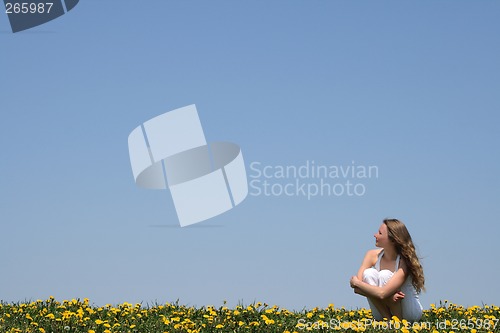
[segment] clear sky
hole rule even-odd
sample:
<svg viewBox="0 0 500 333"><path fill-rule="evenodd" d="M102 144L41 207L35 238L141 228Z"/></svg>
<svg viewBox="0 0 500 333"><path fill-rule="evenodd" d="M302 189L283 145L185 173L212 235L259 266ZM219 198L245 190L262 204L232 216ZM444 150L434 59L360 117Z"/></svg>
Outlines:
<svg viewBox="0 0 500 333"><path fill-rule="evenodd" d="M89 297L94 304L174 301L195 306L264 302L291 309L319 306L367 307L367 302L349 288L349 277L355 274L367 249L375 248L373 235L385 217L395 217L405 221L422 258L428 291L420 296L424 307L444 299L465 305L500 304L498 241L500 234L499 126L500 122L500 2L494 1L126 1L83 1L63 17L28 31L12 34L6 14L0 12L0 150L0 221L3 230L0 245L0 299L8 302L49 298L65 299ZM170 192L140 189L135 185L128 156L127 137L134 128L161 113L195 103L208 141L231 141L241 146L250 182L261 187L265 179L277 189L288 184L345 184L349 179L364 195L317 195L309 199L300 192L291 195L264 195L253 188L245 201L229 212L193 226L180 229ZM376 166L377 174L367 178L257 177L260 171L289 166L298 168L306 163L331 167Z"/></svg>

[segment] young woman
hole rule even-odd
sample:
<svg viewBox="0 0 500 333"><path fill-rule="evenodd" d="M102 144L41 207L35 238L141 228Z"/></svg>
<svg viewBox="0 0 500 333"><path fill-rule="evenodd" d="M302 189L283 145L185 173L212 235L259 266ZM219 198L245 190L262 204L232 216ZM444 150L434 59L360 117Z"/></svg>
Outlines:
<svg viewBox="0 0 500 333"><path fill-rule="evenodd" d="M422 314L422 308L418 295L423 290L425 281L422 267L417 256L412 239L405 225L397 219L385 219L374 236L376 240L375 245L382 249L375 249L367 252L357 275L351 278L350 284L356 293L367 297L374 318L378 320L385 318L390 319L394 316L411 321L418 321Z"/></svg>

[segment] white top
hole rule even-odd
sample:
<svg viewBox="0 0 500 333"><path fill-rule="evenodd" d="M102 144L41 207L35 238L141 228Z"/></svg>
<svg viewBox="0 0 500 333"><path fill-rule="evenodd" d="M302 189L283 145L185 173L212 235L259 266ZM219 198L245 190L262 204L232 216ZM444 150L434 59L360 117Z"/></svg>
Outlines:
<svg viewBox="0 0 500 333"><path fill-rule="evenodd" d="M410 275L409 275L401 287L401 291L408 295L412 295L414 298L418 299L418 294L412 283L412 279ZM378 259L374 266L374 268L378 271L380 271L380 265L381 259L384 253L384 252L383 248L378 255ZM398 254L396 260L395 268L393 272L394 274L399 268L400 258L400 254Z"/></svg>
<svg viewBox="0 0 500 333"><path fill-rule="evenodd" d="M378 271L380 271L380 265L381 259L384 253L384 250L381 250L378 256L378 259L376 263L375 264L374 268ZM395 273L399 268L400 256L398 253L396 260L395 268L393 272Z"/></svg>
<svg viewBox="0 0 500 333"><path fill-rule="evenodd" d="M423 308L419 300L419 296L417 292L412 283L413 281L411 275L408 275L405 281L402 285L400 289L406 296L401 300L403 318L404 318L410 321L419 321L422 315ZM394 272L387 269L382 270L390 273L390 279L395 272L399 269L399 265L401 257L398 253L396 261ZM373 268L380 272L380 264L384 251L383 249L378 255L378 259Z"/></svg>

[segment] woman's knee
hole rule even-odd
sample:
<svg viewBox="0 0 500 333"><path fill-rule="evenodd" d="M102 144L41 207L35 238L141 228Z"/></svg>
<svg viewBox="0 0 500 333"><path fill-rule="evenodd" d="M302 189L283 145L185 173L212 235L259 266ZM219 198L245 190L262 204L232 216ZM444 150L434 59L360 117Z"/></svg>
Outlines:
<svg viewBox="0 0 500 333"><path fill-rule="evenodd" d="M378 277L379 282L379 286L383 286L384 285L391 279L394 274L391 272L386 270L379 272L379 279Z"/></svg>
<svg viewBox="0 0 500 333"><path fill-rule="evenodd" d="M379 281L379 273L376 269L372 268L367 268L369 269L365 269L363 273L363 282L373 285L378 285Z"/></svg>

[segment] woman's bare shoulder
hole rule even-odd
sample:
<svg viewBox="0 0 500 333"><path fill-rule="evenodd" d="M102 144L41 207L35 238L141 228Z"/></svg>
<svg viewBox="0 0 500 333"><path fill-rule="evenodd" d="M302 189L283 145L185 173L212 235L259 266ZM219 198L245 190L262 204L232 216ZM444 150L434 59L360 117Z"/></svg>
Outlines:
<svg viewBox="0 0 500 333"><path fill-rule="evenodd" d="M371 249L367 251L366 256L373 256L377 257L383 249L378 248L376 249Z"/></svg>
<svg viewBox="0 0 500 333"><path fill-rule="evenodd" d="M381 249L371 249L366 252L364 260L374 264L377 261L379 253L383 250Z"/></svg>

